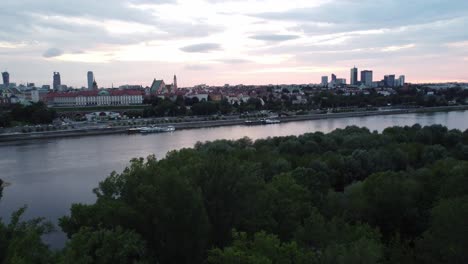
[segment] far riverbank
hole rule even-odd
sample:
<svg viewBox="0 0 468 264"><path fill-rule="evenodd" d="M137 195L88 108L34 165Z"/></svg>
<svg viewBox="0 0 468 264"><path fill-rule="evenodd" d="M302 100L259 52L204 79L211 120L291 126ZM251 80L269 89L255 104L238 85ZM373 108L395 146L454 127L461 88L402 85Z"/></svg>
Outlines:
<svg viewBox="0 0 468 264"><path fill-rule="evenodd" d="M409 109L398 109L378 111L366 111L356 112L334 113L302 115L280 117L281 122L291 122L313 120L340 118L362 117L366 116L389 115L393 115L415 113L423 113L468 110L468 105L456 106L434 107ZM26 133L4 134L0 134L0 143L44 139L67 137L76 137L97 135L116 134L126 133L129 126L123 126L121 127L114 127L90 129L77 129L62 131L51 131ZM245 119L234 119L230 120L220 120L172 123L164 124L174 126L177 130L227 126L240 125L244 124Z"/></svg>

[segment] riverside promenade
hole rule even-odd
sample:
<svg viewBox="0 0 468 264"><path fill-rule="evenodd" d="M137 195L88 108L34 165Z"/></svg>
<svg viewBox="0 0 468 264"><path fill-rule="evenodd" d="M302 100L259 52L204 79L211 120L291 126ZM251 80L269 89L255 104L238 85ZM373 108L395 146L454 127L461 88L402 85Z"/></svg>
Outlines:
<svg viewBox="0 0 468 264"><path fill-rule="evenodd" d="M291 122L326 119L359 117L385 115L392 115L416 113L424 113L468 110L467 104L462 106L429 107L427 108L401 109L396 109L376 111L362 111L356 112L334 113L315 114L288 116L280 117L281 122ZM98 135L115 134L126 133L129 128L134 126L120 126L118 127L95 128L81 129L74 129L59 131L51 131L22 133L0 134L0 143L20 141L68 137L76 137ZM244 124L245 119L238 119L201 121L195 121L175 123L166 123L165 126L174 126L177 130L202 128L211 127L240 125Z"/></svg>

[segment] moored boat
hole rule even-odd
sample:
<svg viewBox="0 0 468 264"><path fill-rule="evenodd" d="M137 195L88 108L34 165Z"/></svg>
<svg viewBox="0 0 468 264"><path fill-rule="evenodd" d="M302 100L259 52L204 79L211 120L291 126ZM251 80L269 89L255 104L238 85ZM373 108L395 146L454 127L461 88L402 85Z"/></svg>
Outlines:
<svg viewBox="0 0 468 264"><path fill-rule="evenodd" d="M256 120L246 120L244 123L245 125L250 126L255 125L259 125L263 124L263 119L258 119Z"/></svg>
<svg viewBox="0 0 468 264"><path fill-rule="evenodd" d="M279 119L265 119L264 122L264 124L277 124L281 122Z"/></svg>
<svg viewBox="0 0 468 264"><path fill-rule="evenodd" d="M139 132L144 134L151 133L156 133L171 132L175 131L175 127L173 126L157 127L159 126L153 126L151 127L146 127L140 128Z"/></svg>
<svg viewBox="0 0 468 264"><path fill-rule="evenodd" d="M246 120L244 123L244 124L249 126L256 125L263 125L272 124L276 124L280 123L280 120L278 119L259 119L255 120Z"/></svg>
<svg viewBox="0 0 468 264"><path fill-rule="evenodd" d="M135 134L140 132L141 128L141 127L137 128L129 128L127 131L128 134Z"/></svg>

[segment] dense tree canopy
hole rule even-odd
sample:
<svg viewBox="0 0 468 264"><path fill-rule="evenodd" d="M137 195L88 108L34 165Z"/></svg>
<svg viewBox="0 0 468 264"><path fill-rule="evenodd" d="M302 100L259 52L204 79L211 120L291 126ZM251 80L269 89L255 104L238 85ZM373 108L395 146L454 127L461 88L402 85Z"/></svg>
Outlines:
<svg viewBox="0 0 468 264"><path fill-rule="evenodd" d="M46 258L54 257L58 263L343 263L465 263L468 258L468 231L466 223L468 216L468 131L451 130L437 125L426 127L416 125L409 127L390 127L379 133L356 127L336 130L328 134L318 132L295 136L261 139L254 142L246 138L235 141L220 140L208 143L199 143L193 148L170 152L163 160L156 160L154 156L132 160L127 169L120 173L113 173L94 190L98 200L93 204L76 204L72 206L70 214L60 219L60 226L70 239L63 250L55 255L46 250L37 237L46 231L38 221L33 229L38 250ZM5 246L0 248L0 252L9 258L14 255ZM2 241L1 245L27 245ZM4 241L13 237L3 236Z"/></svg>
<svg viewBox="0 0 468 264"><path fill-rule="evenodd" d="M50 124L56 116L56 111L47 107L43 102L39 102L26 106L19 104L15 104L7 109L0 110L0 127L7 127L16 124Z"/></svg>

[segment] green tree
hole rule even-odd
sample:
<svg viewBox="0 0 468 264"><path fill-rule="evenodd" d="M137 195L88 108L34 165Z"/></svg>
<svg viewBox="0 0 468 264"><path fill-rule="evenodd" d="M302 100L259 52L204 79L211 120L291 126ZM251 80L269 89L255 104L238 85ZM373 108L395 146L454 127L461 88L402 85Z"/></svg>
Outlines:
<svg viewBox="0 0 468 264"><path fill-rule="evenodd" d="M75 233L67 243L59 262L64 264L68 263L85 264L99 263L106 264L122 264L151 263L149 258L145 257L145 244L140 235L128 230L123 230L120 226L113 230L103 229L93 230L87 227L83 227L78 233Z"/></svg>
<svg viewBox="0 0 468 264"><path fill-rule="evenodd" d="M430 227L424 234L422 238L417 244L418 259L425 263L465 263L468 258L468 225L465 223L468 218L468 195L459 197L441 200L439 204L432 210L432 217Z"/></svg>
<svg viewBox="0 0 468 264"><path fill-rule="evenodd" d="M133 230L142 237L147 246L147 252L159 262L166 263L190 263L199 262L203 259L210 227L200 192L193 187L188 180L174 171L162 171L157 168L157 160L150 156L146 162L142 159L134 159L129 167L121 174L114 173L100 184L99 188L94 191L98 197L96 204L88 206L75 205L70 216L61 218L60 223L63 230L71 237L83 227L98 228L104 228L113 230L120 226L125 229Z"/></svg>
<svg viewBox="0 0 468 264"><path fill-rule="evenodd" d="M298 247L296 243L282 243L277 236L261 232L255 234L251 239L246 233L233 231L233 236L234 240L231 246L226 247L222 249L217 248L209 251L208 257L206 262L209 264L235 264L239 263L252 264L294 264L319 263L314 260L314 256L312 253Z"/></svg>
<svg viewBox="0 0 468 264"><path fill-rule="evenodd" d="M54 257L48 246L43 242L41 238L43 235L51 233L53 231L53 227L51 223L47 222L42 218L37 218L26 221L21 220L26 208L25 206L12 214L10 222L7 226L0 221L0 263L24 264L31 263L45 264L50 263L54 260Z"/></svg>

